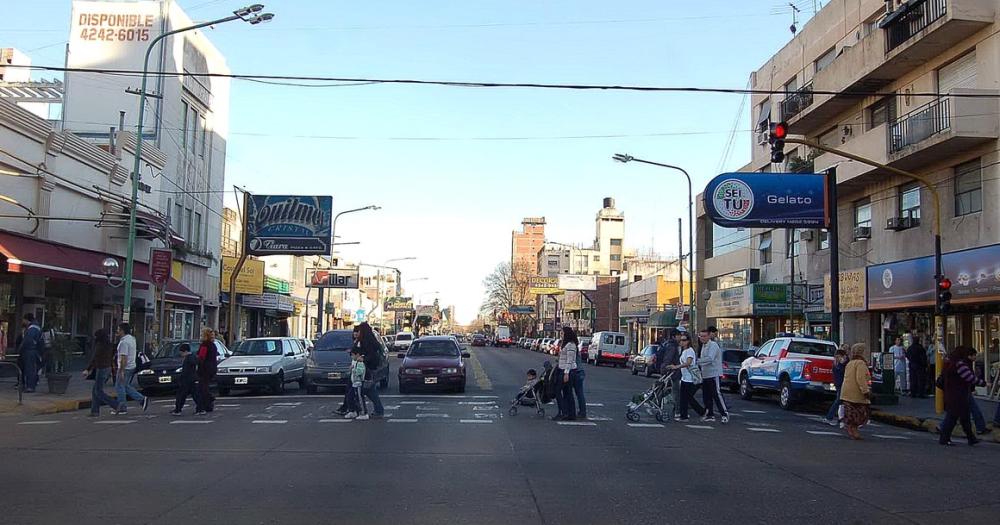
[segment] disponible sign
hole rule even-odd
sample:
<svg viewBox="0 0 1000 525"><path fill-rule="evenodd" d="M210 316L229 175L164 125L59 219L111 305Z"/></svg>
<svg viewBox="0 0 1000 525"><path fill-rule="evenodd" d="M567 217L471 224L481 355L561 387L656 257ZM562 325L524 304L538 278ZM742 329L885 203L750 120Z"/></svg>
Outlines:
<svg viewBox="0 0 1000 525"><path fill-rule="evenodd" d="M332 196L252 195L248 202L247 225L247 237L248 253L252 255L330 255L331 244Z"/></svg>
<svg viewBox="0 0 1000 525"><path fill-rule="evenodd" d="M563 289L560 288L560 282L559 277L529 277L529 293L540 295L555 295L564 293Z"/></svg>
<svg viewBox="0 0 1000 525"><path fill-rule="evenodd" d="M877 310L912 307L932 307L935 302L934 259L930 256L872 266L867 268L868 288L868 305L870 310ZM943 273L952 280L953 304L987 303L1000 301L1000 244L955 252L945 253L942 257Z"/></svg>
<svg viewBox="0 0 1000 525"><path fill-rule="evenodd" d="M854 312L867 310L867 282L866 269L862 268L840 272L839 284L840 312ZM826 274L824 285L824 307L826 312L831 312L831 289L830 274Z"/></svg>
<svg viewBox="0 0 1000 525"><path fill-rule="evenodd" d="M821 174L728 173L716 177L709 182L704 192L704 204L706 212L714 223L726 227L785 227L818 228L827 226L827 201L825 187L825 176Z"/></svg>

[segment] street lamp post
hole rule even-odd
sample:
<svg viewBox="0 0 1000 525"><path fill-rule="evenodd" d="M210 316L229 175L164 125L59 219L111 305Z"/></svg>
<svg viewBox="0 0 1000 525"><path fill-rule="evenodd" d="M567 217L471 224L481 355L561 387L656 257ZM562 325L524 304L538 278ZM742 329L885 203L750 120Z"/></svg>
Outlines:
<svg viewBox="0 0 1000 525"><path fill-rule="evenodd" d="M691 178L688 172L682 168L678 166L650 161L633 157L626 154L615 154L612 158L616 161L624 163L633 161L680 171L687 178L689 199L688 206L688 218L689 248L688 261L689 287L689 307L691 311L691 315L690 322L693 329L696 309L696 297L694 288L693 261L694 248L693 235L693 190ZM681 271L680 278L681 284L680 299L681 305L683 308L683 262L681 262Z"/></svg>
<svg viewBox="0 0 1000 525"><path fill-rule="evenodd" d="M139 107L138 111L135 154L132 175L132 186L129 215L128 238L124 279L125 283L123 313L122 320L130 323L133 282L134 254L136 238L136 212L138 196L138 186L140 174L143 137L143 123L149 71L149 60L153 49L158 42L170 36L180 33L237 20L241 20L254 25L271 20L275 16L270 13L260 13L265 7L261 4L256 4L234 11L232 15L223 18L169 31L162 34L153 39L148 46L145 54L141 86L139 93Z"/></svg>
<svg viewBox="0 0 1000 525"><path fill-rule="evenodd" d="M336 236L336 225L338 220L341 216L346 214L370 210L377 210L382 209L376 205L369 205L363 207L342 211L336 214L333 219L331 226L331 255L332 253L332 246L339 244L335 242ZM324 288L319 288L317 300L318 304L317 313L317 326L318 332L321 336L325 328L325 295ZM332 260L330 262L332 267Z"/></svg>
<svg viewBox="0 0 1000 525"><path fill-rule="evenodd" d="M389 263L413 260L417 257L408 256L410 257L395 258L387 260L383 265L374 265L377 269L376 292L376 304L375 309L379 312L378 323L380 329L384 318L384 309L381 303L381 271L383 268L393 270L397 275L397 295L401 278L401 271L397 268L388 266Z"/></svg>

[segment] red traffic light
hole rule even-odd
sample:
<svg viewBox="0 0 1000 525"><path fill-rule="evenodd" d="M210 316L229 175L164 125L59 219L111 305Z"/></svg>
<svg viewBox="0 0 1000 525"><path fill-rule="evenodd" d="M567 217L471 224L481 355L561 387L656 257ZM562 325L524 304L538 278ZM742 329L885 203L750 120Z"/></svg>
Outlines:
<svg viewBox="0 0 1000 525"><path fill-rule="evenodd" d="M781 140L785 139L787 135L787 124L783 122L780 122L773 125L771 133L774 138Z"/></svg>
<svg viewBox="0 0 1000 525"><path fill-rule="evenodd" d="M948 290L951 288L952 284L949 278L942 278L939 283L938 285L940 290Z"/></svg>

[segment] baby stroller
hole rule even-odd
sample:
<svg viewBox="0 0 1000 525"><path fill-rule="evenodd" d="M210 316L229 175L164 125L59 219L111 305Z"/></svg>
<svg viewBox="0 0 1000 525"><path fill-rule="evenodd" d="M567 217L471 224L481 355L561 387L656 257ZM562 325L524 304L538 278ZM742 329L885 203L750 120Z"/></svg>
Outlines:
<svg viewBox="0 0 1000 525"><path fill-rule="evenodd" d="M552 376L554 369L548 361L545 361L542 375L532 384L523 386L513 400L508 411L510 416L516 416L518 411L519 406L533 407L540 418L545 416L544 404L551 401L548 395L547 385L552 384Z"/></svg>
<svg viewBox="0 0 1000 525"><path fill-rule="evenodd" d="M640 411L644 410L647 414L655 417L657 422L673 421L675 406L675 394L673 390L671 378L672 374L662 374L645 393L635 395L628 405L626 417L629 421L638 422L641 416Z"/></svg>

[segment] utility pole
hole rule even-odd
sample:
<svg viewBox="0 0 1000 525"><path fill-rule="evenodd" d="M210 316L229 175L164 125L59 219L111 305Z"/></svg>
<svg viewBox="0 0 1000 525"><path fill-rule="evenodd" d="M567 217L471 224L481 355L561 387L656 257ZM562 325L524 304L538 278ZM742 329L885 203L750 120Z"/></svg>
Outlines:
<svg viewBox="0 0 1000 525"><path fill-rule="evenodd" d="M236 340L235 334L238 305L236 287L236 282L239 274L247 258L247 240L248 216L249 210L248 206L249 192L243 190L243 205L240 248L239 258L230 277L229 295L230 299L230 306L227 327L227 331L228 337L227 344L231 347Z"/></svg>
<svg viewBox="0 0 1000 525"><path fill-rule="evenodd" d="M683 254L683 236L682 219L678 217L678 241L679 287L679 296L677 314L675 320L679 326L684 306L684 295Z"/></svg>

